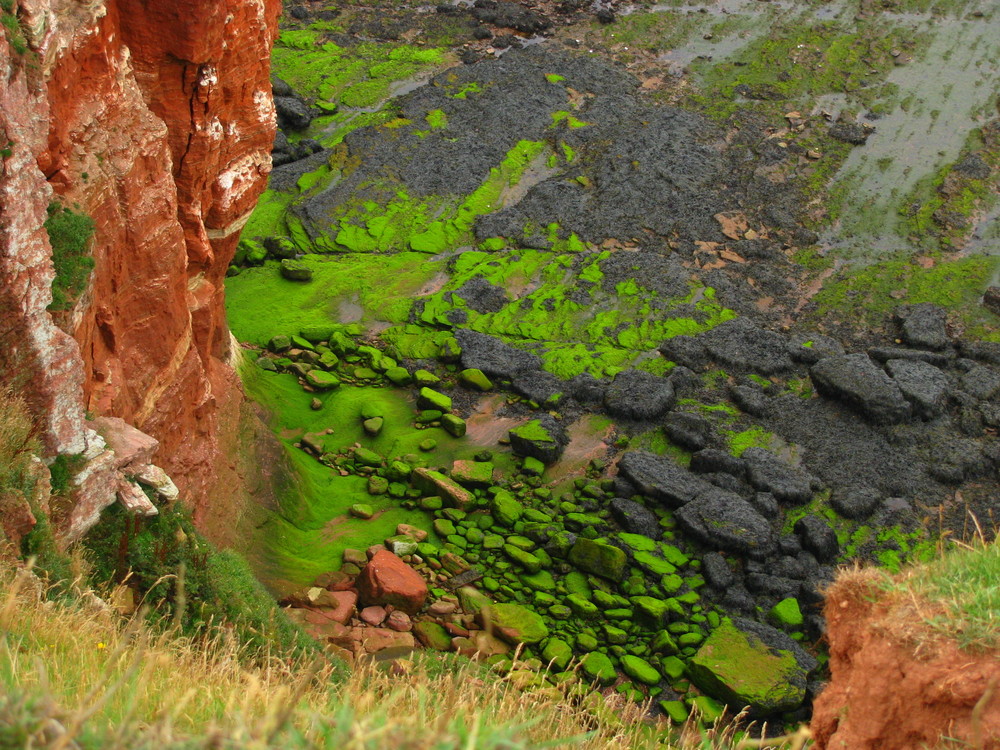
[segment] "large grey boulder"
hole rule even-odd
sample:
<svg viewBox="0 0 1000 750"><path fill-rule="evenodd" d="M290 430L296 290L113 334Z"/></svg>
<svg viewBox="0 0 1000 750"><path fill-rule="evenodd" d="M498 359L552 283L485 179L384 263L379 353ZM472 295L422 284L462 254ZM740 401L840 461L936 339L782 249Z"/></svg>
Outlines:
<svg viewBox="0 0 1000 750"><path fill-rule="evenodd" d="M865 354L851 354L824 358L810 369L810 373L813 383L821 394L844 402L859 411L870 420L878 424L898 424L910 416L910 407L897 384Z"/></svg>

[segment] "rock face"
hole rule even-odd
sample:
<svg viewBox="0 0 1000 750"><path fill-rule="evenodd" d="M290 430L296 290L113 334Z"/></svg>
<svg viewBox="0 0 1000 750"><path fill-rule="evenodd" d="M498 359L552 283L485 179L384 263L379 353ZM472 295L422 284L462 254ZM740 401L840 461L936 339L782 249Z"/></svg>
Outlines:
<svg viewBox="0 0 1000 750"><path fill-rule="evenodd" d="M44 438L49 453L76 454L89 449L85 413L119 417L156 438L162 447L158 459L197 506L205 501L222 460L220 425L240 400L238 384L229 365L229 336L224 317L222 282L241 230L268 175L276 119L270 93L268 52L276 31L280 0L179 0L110 0L67 6L58 0L22 0L16 4L29 49L22 58L0 37L0 135L12 152L0 165L0 367L4 378L19 377L36 413L44 415ZM53 194L96 220L90 251L96 263L88 287L70 310L50 315L51 251L43 223ZM64 531L76 536L84 529L75 527Z"/></svg>
<svg viewBox="0 0 1000 750"><path fill-rule="evenodd" d="M830 648L830 682L815 701L811 728L819 748L849 748L863 750L885 747L933 747L944 734L954 739L958 745L993 747L1000 734L1000 701L996 698L997 654L961 651L953 641L933 641L915 652L914 641L906 641L906 635L897 635L899 616L869 572L861 571L841 575L827 593L825 610Z"/></svg>

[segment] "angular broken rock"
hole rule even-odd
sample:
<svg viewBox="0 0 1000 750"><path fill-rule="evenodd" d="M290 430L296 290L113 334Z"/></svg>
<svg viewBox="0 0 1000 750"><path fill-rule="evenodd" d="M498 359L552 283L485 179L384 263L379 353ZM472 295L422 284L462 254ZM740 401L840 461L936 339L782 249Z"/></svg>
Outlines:
<svg viewBox="0 0 1000 750"><path fill-rule="evenodd" d="M881 424L895 424L905 421L910 415L910 407L897 384L865 354L852 354L824 358L810 369L811 378L817 389L823 395L846 402L874 422Z"/></svg>
<svg viewBox="0 0 1000 750"><path fill-rule="evenodd" d="M391 605L409 614L414 614L422 608L428 596L428 587L423 578L414 570L393 553L385 549L378 549L371 558L357 580L357 586L361 601L365 605Z"/></svg>

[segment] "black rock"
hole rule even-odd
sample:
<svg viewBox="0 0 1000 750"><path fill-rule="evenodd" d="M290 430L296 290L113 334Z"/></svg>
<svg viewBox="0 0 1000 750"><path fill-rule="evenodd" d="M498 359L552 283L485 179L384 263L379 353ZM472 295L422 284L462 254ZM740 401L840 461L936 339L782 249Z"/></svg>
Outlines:
<svg viewBox="0 0 1000 750"><path fill-rule="evenodd" d="M538 34L550 28L552 24L544 15L526 9L516 3L505 0L476 0L472 13L474 17L480 21L515 30L527 34Z"/></svg>
<svg viewBox="0 0 1000 750"><path fill-rule="evenodd" d="M751 504L766 518L776 518L780 512L780 508L777 500L771 493L765 492L757 492L750 499Z"/></svg>
<svg viewBox="0 0 1000 750"><path fill-rule="evenodd" d="M547 414L540 417L538 421L544 431L550 439L520 434L517 429L510 431L509 435L512 452L520 456L530 456L538 459L547 465L555 463L561 456L568 442L568 438L562 424Z"/></svg>
<svg viewBox="0 0 1000 750"><path fill-rule="evenodd" d="M517 375L512 379L512 388L521 395L539 404L544 404L558 395L566 392L566 383L550 373L538 370L525 372Z"/></svg>
<svg viewBox="0 0 1000 750"><path fill-rule="evenodd" d="M708 584L720 590L725 590L731 585L735 577L731 568L722 555L716 552L709 552L702 557L702 572Z"/></svg>
<svg viewBox="0 0 1000 750"><path fill-rule="evenodd" d="M961 377L961 388L978 400L984 401L994 398L1000 391L1000 373L986 366L976 366Z"/></svg>
<svg viewBox="0 0 1000 750"><path fill-rule="evenodd" d="M604 402L609 413L613 416L636 420L649 420L662 416L673 406L675 399L673 387L669 380L641 370L632 369L618 373L606 390Z"/></svg>
<svg viewBox="0 0 1000 750"><path fill-rule="evenodd" d="M810 369L811 378L817 389L823 395L846 402L873 421L880 424L895 424L906 420L910 413L910 407L896 384L863 353L824 358Z"/></svg>
<svg viewBox="0 0 1000 750"><path fill-rule="evenodd" d="M874 347L868 350L869 357L883 363L893 359L901 359L924 362L939 367L946 367L954 357L948 354L917 349L890 347Z"/></svg>
<svg viewBox="0 0 1000 750"><path fill-rule="evenodd" d="M746 476L746 464L743 459L719 450L707 448L693 454L690 466L691 470L698 473L708 473L725 472L742 479Z"/></svg>
<svg viewBox="0 0 1000 750"><path fill-rule="evenodd" d="M705 480L718 487L740 495L747 495L751 488L742 480L728 473L718 473L710 473L701 475Z"/></svg>
<svg viewBox="0 0 1000 750"><path fill-rule="evenodd" d="M883 498L876 489L869 487L849 487L835 490L832 494L830 500L832 506L837 513L846 518L857 520L862 520L870 516L881 503Z"/></svg>
<svg viewBox="0 0 1000 750"><path fill-rule="evenodd" d="M296 5L291 7L288 11L288 14L293 18L300 20L307 20L310 16L309 10L303 6Z"/></svg>
<svg viewBox="0 0 1000 750"><path fill-rule="evenodd" d="M299 131L307 128L313 119L312 111L301 101L293 96L275 96L274 101L280 128Z"/></svg>
<svg viewBox="0 0 1000 750"><path fill-rule="evenodd" d="M705 369L709 363L710 359L707 349L700 340L694 337L685 335L679 335L667 340L660 345L659 350L661 354L669 360L697 372Z"/></svg>
<svg viewBox="0 0 1000 750"><path fill-rule="evenodd" d="M828 135L833 138L854 145L861 145L865 144L870 133L868 129L857 123L837 123L828 129Z"/></svg>
<svg viewBox="0 0 1000 750"><path fill-rule="evenodd" d="M662 533L657 516L651 511L640 503L624 498L614 498L609 505L612 514L621 526L629 533L640 534L655 539L659 539Z"/></svg>
<svg viewBox="0 0 1000 750"><path fill-rule="evenodd" d="M835 340L822 334L798 335L788 340L787 349L791 358L797 362L811 365L826 357L843 355L845 352L843 346Z"/></svg>
<svg viewBox="0 0 1000 750"><path fill-rule="evenodd" d="M701 493L715 490L711 485L677 464L672 459L643 452L632 451L624 453L619 462L619 470L643 495L663 501L672 506L680 506L692 500Z"/></svg>
<svg viewBox="0 0 1000 750"><path fill-rule="evenodd" d="M919 348L939 350L947 346L949 342L946 326L947 318L946 311L942 308L929 303L924 303L915 305L903 307L897 310L896 314L901 323L901 338L908 345Z"/></svg>
<svg viewBox="0 0 1000 750"><path fill-rule="evenodd" d="M785 555L794 555L801 551L801 543L798 537L793 535L787 535L779 538L779 551Z"/></svg>
<svg viewBox="0 0 1000 750"><path fill-rule="evenodd" d="M807 502L812 498L811 477L805 471L791 466L774 454L760 447L750 447L743 453L742 458L746 462L749 481L758 490L771 493L779 502L798 504Z"/></svg>
<svg viewBox="0 0 1000 750"><path fill-rule="evenodd" d="M788 352L786 338L779 333L760 328L747 318L739 317L721 324L698 337L713 359L726 367L768 375L784 372L792 368L793 362Z"/></svg>
<svg viewBox="0 0 1000 750"><path fill-rule="evenodd" d="M665 430L670 440L674 443L692 451L699 451L707 446L712 427L711 422L702 416L688 413L670 413L665 420Z"/></svg>
<svg viewBox="0 0 1000 750"><path fill-rule="evenodd" d="M510 379L522 372L541 369L541 359L536 355L510 346L499 339L489 335L465 329L457 329L454 334L462 349L461 360L464 367L479 369L489 376Z"/></svg>
<svg viewBox="0 0 1000 750"><path fill-rule="evenodd" d="M294 91L290 84L283 80L277 77L272 77L271 80L273 97L294 97Z"/></svg>
<svg viewBox="0 0 1000 750"><path fill-rule="evenodd" d="M711 487L677 510L675 514L679 524L687 532L706 545L759 558L765 557L774 549L775 541L769 522L754 509L746 500L735 494L722 489Z"/></svg>
<svg viewBox="0 0 1000 750"><path fill-rule="evenodd" d="M951 386L947 375L936 367L921 361L916 361L895 359L887 361L886 365L889 373L899 387L905 398L910 401L916 414L925 419L930 419L939 415L944 411Z"/></svg>
<svg viewBox="0 0 1000 750"><path fill-rule="evenodd" d="M606 384L599 380L589 373L584 372L573 378L568 385L570 392L574 399L583 404L595 404L603 401L606 388Z"/></svg>
<svg viewBox="0 0 1000 750"><path fill-rule="evenodd" d="M787 634L777 629L765 624L751 620L738 618L733 621L735 626L741 631L755 635L769 647L777 650L791 652L803 674L801 678L817 669L819 665L818 661ZM797 678L791 680L791 682L797 683Z"/></svg>
<svg viewBox="0 0 1000 750"><path fill-rule="evenodd" d="M798 593L801 584L799 580L763 573L753 573L746 576L746 586L751 592L761 595L783 598L794 596Z"/></svg>
<svg viewBox="0 0 1000 750"><path fill-rule="evenodd" d="M754 598L743 586L730 586L726 591L722 601L723 607L732 612L751 613L754 609L756 605Z"/></svg>
<svg viewBox="0 0 1000 750"><path fill-rule="evenodd" d="M753 416L761 417L766 415L769 410L769 404L768 399L760 388L742 385L735 386L730 389L730 394L733 401L742 411Z"/></svg>
<svg viewBox="0 0 1000 750"><path fill-rule="evenodd" d="M280 129L276 131L274 143L272 147L272 153L277 152L289 152L291 148L286 135Z"/></svg>
<svg viewBox="0 0 1000 750"><path fill-rule="evenodd" d="M812 515L808 515L796 522L794 529L799 536L805 549L813 553L819 562L832 562L839 553L839 546L835 532L822 518Z"/></svg>

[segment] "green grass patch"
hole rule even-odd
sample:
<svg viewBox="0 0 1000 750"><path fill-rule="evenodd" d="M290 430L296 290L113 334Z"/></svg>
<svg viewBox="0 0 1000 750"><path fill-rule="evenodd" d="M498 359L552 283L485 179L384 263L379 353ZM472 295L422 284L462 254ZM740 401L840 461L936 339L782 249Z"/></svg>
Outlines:
<svg viewBox="0 0 1000 750"><path fill-rule="evenodd" d="M95 227L93 219L84 213L72 210L55 201L48 206L48 217L44 224L52 249L52 258L56 276L52 283L52 300L49 310L65 310L71 308L86 287L90 273L94 266L94 260L89 253L89 246Z"/></svg>

